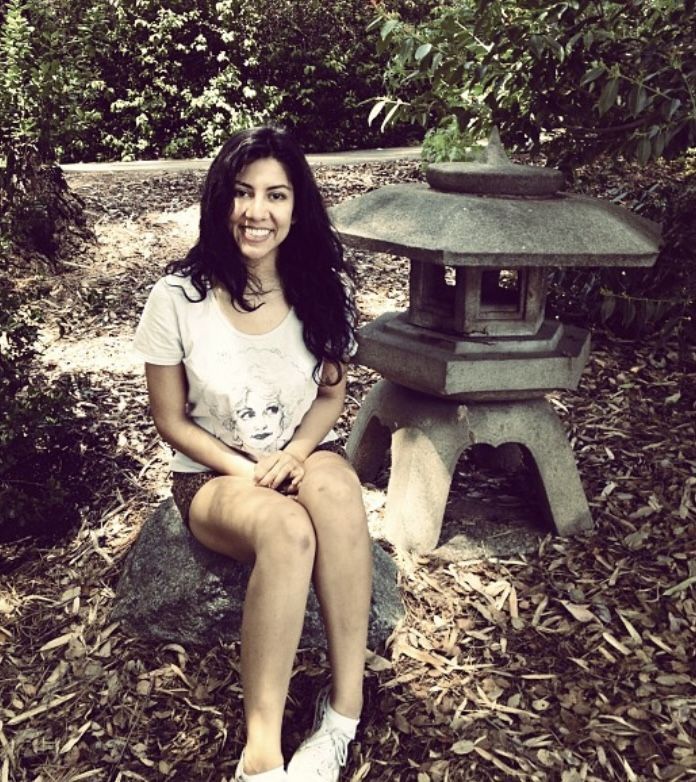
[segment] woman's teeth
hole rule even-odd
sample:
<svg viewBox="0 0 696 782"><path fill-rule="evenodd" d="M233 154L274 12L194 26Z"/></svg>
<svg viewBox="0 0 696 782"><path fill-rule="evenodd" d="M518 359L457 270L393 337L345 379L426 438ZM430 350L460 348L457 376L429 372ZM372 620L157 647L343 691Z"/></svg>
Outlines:
<svg viewBox="0 0 696 782"><path fill-rule="evenodd" d="M244 231L246 235L252 238L265 238L271 234L271 229L265 228L260 228L245 226Z"/></svg>

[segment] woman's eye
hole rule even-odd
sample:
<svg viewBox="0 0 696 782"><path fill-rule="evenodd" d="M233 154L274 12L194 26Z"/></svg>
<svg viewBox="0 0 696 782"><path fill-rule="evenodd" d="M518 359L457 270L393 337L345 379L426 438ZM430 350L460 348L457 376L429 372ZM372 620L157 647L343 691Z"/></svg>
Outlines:
<svg viewBox="0 0 696 782"><path fill-rule="evenodd" d="M255 414L253 410L249 408L246 408L238 413L238 417L242 420L249 420L255 417Z"/></svg>
<svg viewBox="0 0 696 782"><path fill-rule="evenodd" d="M286 194L281 192L275 192L270 195L271 200L278 201L282 201L286 200Z"/></svg>
<svg viewBox="0 0 696 782"><path fill-rule="evenodd" d="M266 412L269 414L273 415L277 415L279 412L279 406L277 405L270 405L266 407Z"/></svg>
<svg viewBox="0 0 696 782"><path fill-rule="evenodd" d="M234 197L237 198L242 198L247 196L248 195L248 191L241 189L238 188L234 190Z"/></svg>

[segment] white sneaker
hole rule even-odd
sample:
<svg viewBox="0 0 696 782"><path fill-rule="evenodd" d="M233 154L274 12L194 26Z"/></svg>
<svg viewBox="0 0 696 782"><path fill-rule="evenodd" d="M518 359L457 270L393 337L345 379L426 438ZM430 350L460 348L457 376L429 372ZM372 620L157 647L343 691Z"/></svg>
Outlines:
<svg viewBox="0 0 696 782"><path fill-rule="evenodd" d="M339 728L328 725L325 719L327 705L329 701L329 688L325 688L319 695L317 700L313 730L312 734L302 742L289 763L287 772L290 782L338 782L342 768L346 765L348 745L353 737Z"/></svg>
<svg viewBox="0 0 696 782"><path fill-rule="evenodd" d="M287 782L288 778L285 770L282 766L260 774L250 775L245 773L243 769L243 764L244 754L243 751L238 762L234 778L235 782L253 782L258 779L261 782Z"/></svg>

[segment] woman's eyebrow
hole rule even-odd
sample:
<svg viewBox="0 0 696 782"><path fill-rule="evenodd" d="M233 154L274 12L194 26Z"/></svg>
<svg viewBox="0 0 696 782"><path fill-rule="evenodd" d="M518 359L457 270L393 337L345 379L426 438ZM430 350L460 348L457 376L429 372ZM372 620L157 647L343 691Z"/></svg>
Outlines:
<svg viewBox="0 0 696 782"><path fill-rule="evenodd" d="M283 189L290 191L293 189L290 185L282 184L278 184L276 185L272 185L266 188L267 191ZM235 180L235 184L246 188L252 190L254 189L252 185L241 180Z"/></svg>

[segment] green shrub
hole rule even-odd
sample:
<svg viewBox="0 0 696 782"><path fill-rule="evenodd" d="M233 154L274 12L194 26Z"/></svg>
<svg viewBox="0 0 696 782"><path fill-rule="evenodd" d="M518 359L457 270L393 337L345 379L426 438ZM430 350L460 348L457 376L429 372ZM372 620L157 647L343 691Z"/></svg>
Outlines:
<svg viewBox="0 0 696 782"><path fill-rule="evenodd" d="M422 146L421 158L426 163L457 162L465 162L477 160L481 155L481 148L477 140L470 134L461 130L456 121L450 121L437 128L430 129L425 135Z"/></svg>
<svg viewBox="0 0 696 782"><path fill-rule="evenodd" d="M383 49L391 54L386 74L390 90L379 109L392 111L389 122L414 121L431 128L452 117L476 137L485 136L491 125L498 126L506 143L539 146L543 135L557 140L555 157L563 155L569 164L619 150L643 162L663 155L678 156L696 143L696 66L693 37L696 20L694 1L666 0L621 2L537 0L521 3L516 0L451 0L438 5L426 19L414 23L384 9L376 21ZM545 143L545 148L554 155L554 144ZM411 91L411 97L402 95L404 89Z"/></svg>
<svg viewBox="0 0 696 782"><path fill-rule="evenodd" d="M622 201L639 213L662 224L662 246L655 267L626 269L559 269L554 272L549 297L549 311L575 318L589 324L606 324L615 332L625 337L636 338L651 332L678 333L686 342L696 342L696 322L693 317L696 300L696 176L693 160L685 159L683 172L676 177L663 172L660 181L644 191L627 180L621 190ZM588 185L583 179L578 185Z"/></svg>
<svg viewBox="0 0 696 782"><path fill-rule="evenodd" d="M235 0L203 0L195 4L187 0L176 0L165 5L149 0L82 0L91 15L88 73L82 73L83 85L79 110L83 124L79 132L57 130L57 146L62 160L137 159L212 155L234 129L271 121L291 127L308 150L333 150L403 141L423 134L407 129L392 129L386 136L366 124L366 103L382 90L382 75L387 57L374 54L374 33L365 32L375 7L365 0L341 0L328 6L318 0L259 0L253 4ZM412 16L421 5L411 0L385 0L385 6Z"/></svg>
<svg viewBox="0 0 696 782"><path fill-rule="evenodd" d="M307 150L328 151L403 142L410 135L402 129L393 129L385 135L365 123L369 100L383 91L382 76L386 57L375 53L376 31L366 32L374 13L374 6L364 0L339 0L328 5L322 0L306 0L302 3L273 0L258 0L253 5L255 38L258 58L253 73L255 82L275 86L279 100L272 110L272 119L294 130ZM407 14L414 12L414 4L396 0L387 0L382 5L389 10L400 10ZM420 3L421 8L427 8L430 3Z"/></svg>
<svg viewBox="0 0 696 782"><path fill-rule="evenodd" d="M88 503L98 484L93 476L105 474L104 444L80 409L80 397L85 381L67 375L50 379L37 369L36 360L37 355L36 340L40 323L39 306L26 303L27 293L21 292L5 278L0 278L0 297L4 305L0 310L0 397L4 400L0 412L0 542L31 535L59 535L78 522L80 507Z"/></svg>

